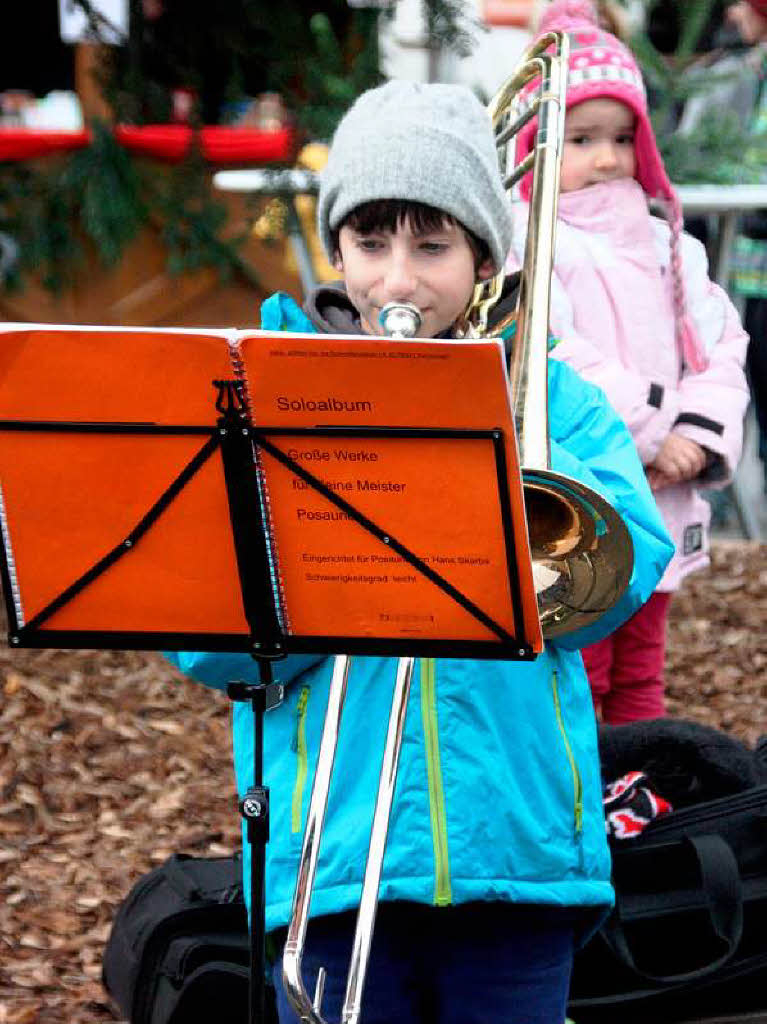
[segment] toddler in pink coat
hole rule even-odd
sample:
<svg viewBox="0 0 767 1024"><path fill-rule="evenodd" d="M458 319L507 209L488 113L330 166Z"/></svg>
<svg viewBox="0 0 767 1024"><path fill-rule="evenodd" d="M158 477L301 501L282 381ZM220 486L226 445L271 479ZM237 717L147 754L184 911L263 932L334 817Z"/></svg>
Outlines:
<svg viewBox="0 0 767 1024"><path fill-rule="evenodd" d="M648 603L610 637L582 651L595 704L604 721L615 724L665 714L663 669L669 598L686 574L707 565L709 507L698 491L727 484L739 460L748 390L743 368L747 340L734 308L723 291L709 280L705 252L699 242L683 233L680 207L665 171L650 124L642 76L629 49L598 25L596 12L587 0L555 0L546 10L539 29L565 31L570 39L567 108L552 295L551 325L558 342L551 352L602 388L631 431L659 507L676 546L676 555ZM515 204L515 228L509 270L521 263L528 211L525 201ZM521 133L516 156L520 159L531 149L535 121ZM667 220L650 214L647 200L657 200L665 209ZM522 200L529 198L530 181L522 182Z"/></svg>

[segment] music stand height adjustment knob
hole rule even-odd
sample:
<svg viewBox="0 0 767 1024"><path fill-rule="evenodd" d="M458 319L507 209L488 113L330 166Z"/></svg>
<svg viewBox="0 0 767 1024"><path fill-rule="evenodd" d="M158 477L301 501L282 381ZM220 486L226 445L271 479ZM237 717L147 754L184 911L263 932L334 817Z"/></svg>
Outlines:
<svg viewBox="0 0 767 1024"><path fill-rule="evenodd" d="M247 823L247 829L252 841L258 839L268 842L269 834L269 787L255 786L249 788L239 804L240 813Z"/></svg>

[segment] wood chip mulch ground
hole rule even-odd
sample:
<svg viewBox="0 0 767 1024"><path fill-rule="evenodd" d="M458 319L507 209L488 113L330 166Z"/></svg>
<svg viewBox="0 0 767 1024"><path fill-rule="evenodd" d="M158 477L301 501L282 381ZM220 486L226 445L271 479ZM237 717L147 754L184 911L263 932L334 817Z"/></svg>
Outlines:
<svg viewBox="0 0 767 1024"><path fill-rule="evenodd" d="M136 878L177 851L201 854L229 853L239 845L239 825L232 774L228 700L221 694L183 682L159 655L101 651L11 651L3 644L0 655L0 1024L90 1024L120 1020L100 985L101 955L116 907ZM752 745L767 729L767 545L722 541L714 547L711 569L689 579L673 604L668 660L669 706L673 715L716 726Z"/></svg>

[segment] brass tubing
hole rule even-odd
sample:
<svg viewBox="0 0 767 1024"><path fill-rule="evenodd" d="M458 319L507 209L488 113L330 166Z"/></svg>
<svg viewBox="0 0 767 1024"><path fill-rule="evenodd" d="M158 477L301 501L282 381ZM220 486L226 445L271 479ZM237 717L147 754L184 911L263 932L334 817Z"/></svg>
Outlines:
<svg viewBox="0 0 767 1024"><path fill-rule="evenodd" d="M321 837L346 691L350 657L336 656L299 864L299 868L291 916L283 956L283 981L288 998L303 1024L327 1024L321 1014L321 1003L324 984L324 968L320 973L314 1000L310 1000L302 978L302 960ZM342 1024L357 1024L360 1019L363 994L372 941L381 875L415 659L411 656L399 659L381 768L363 884L341 1017Z"/></svg>
<svg viewBox="0 0 767 1024"><path fill-rule="evenodd" d="M339 655L335 657L328 698L328 703L317 760L314 779L303 839L292 909L283 956L283 981L288 998L302 1021L308 1024L323 1024L318 1008L316 1013L304 985L301 970L312 892L314 884L320 844L347 686L350 659L349 655Z"/></svg>
<svg viewBox="0 0 767 1024"><path fill-rule="evenodd" d="M561 62L544 62L540 89L551 97L550 101L540 105L538 130L533 151L535 155L526 244L523 265L534 269L532 273L523 273L519 299L517 331L510 375L521 462L524 468L547 468L549 463L548 408L548 341L551 277L555 235L562 134L556 125L560 112L564 110L565 98L567 55L565 51Z"/></svg>
<svg viewBox="0 0 767 1024"><path fill-rule="evenodd" d="M350 968L341 1019L344 1024L356 1024L360 1020L363 992L371 946L378 901L378 894L398 768L399 759L415 659L411 657L398 658L397 673L375 808L371 836L355 933Z"/></svg>

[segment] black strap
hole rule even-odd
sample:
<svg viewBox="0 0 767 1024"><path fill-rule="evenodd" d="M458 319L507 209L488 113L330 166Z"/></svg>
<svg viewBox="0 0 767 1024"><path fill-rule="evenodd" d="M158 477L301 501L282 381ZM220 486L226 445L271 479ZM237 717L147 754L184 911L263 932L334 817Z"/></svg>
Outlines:
<svg viewBox="0 0 767 1024"><path fill-rule="evenodd" d="M674 426L678 424L687 424L700 427L708 430L718 435L723 435L724 431L724 425L717 421L712 420L702 415L695 413L680 413L675 421Z"/></svg>
<svg viewBox="0 0 767 1024"><path fill-rule="evenodd" d="M662 385L652 382L650 386L648 397L648 404L657 409L661 408L663 400L664 389Z"/></svg>
<svg viewBox="0 0 767 1024"><path fill-rule="evenodd" d="M706 898L712 930L724 947L720 955L712 961L692 970L677 974L657 975L644 971L637 965L630 949L620 916L620 900L616 905L616 909L601 930L601 934L616 957L641 979L669 985L706 977L731 959L741 941L743 925L742 887L737 861L731 848L721 835L711 834L687 838L682 841L693 848L699 867L702 890Z"/></svg>
<svg viewBox="0 0 767 1024"><path fill-rule="evenodd" d="M739 979L754 975L760 976L767 967L767 952L762 951L742 960L733 961L716 974L711 976L699 986L679 983L675 985L658 985L594 996L577 996L568 1000L568 1009L575 1017L578 1010L588 1008L601 1008L632 1003L657 997L661 998L694 990L698 998L709 986L713 989L724 983L731 985ZM657 1004L656 1016L647 1019L658 1022L661 1006L665 1007L667 1003ZM760 1009L758 1019L759 1024L765 1022L764 1011ZM744 1023L753 1019L748 1016L743 1018ZM655 1004L649 1004L648 1009L655 1009Z"/></svg>
<svg viewBox="0 0 767 1024"><path fill-rule="evenodd" d="M200 899L201 894L199 886L189 873L183 869L183 865L195 862L186 855L174 853L166 862L163 868L164 875L169 885L187 902L194 902Z"/></svg>

